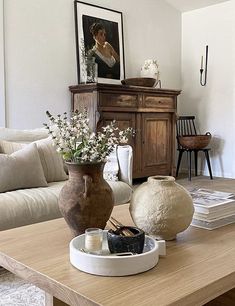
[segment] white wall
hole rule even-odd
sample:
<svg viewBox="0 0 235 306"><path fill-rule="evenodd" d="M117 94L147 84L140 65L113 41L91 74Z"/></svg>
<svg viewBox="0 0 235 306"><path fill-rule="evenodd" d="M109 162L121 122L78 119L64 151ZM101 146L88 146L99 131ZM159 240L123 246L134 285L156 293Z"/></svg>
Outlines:
<svg viewBox="0 0 235 306"><path fill-rule="evenodd" d="M45 113L47 109L56 113L68 111L70 107L70 96L68 90L68 86L75 83L76 79L75 52L75 48L73 28L73 5L72 1L60 0L41 0L37 1L25 0L7 0L5 3L5 43L6 91L7 113L7 123L9 127L24 128L40 127L46 119Z"/></svg>
<svg viewBox="0 0 235 306"><path fill-rule="evenodd" d="M5 77L4 58L4 20L3 13L4 9L3 4L3 0L0 0L0 126L5 126L6 122L5 121Z"/></svg>
<svg viewBox="0 0 235 306"><path fill-rule="evenodd" d="M182 93L180 97L179 109L181 114L195 114L199 121L202 133L209 131L214 135L211 145L212 147L212 166L214 175L228 177L235 177L235 138L234 134L235 128L235 45L235 1L228 1L224 3L193 11L182 14ZM201 55L205 55L205 45L209 45L208 79L205 87L200 86L199 81L200 74L199 74ZM207 167L205 169L207 174Z"/></svg>
<svg viewBox="0 0 235 306"><path fill-rule="evenodd" d="M162 0L127 0L112 1L104 0L96 0L90 1L86 0L83 2L91 3L123 12L124 34L125 59L126 63L126 77L131 77L140 76L140 68L143 64L145 59L152 58L158 60L160 67L162 84L164 88L180 89L181 79L180 73L181 67L181 13Z"/></svg>
<svg viewBox="0 0 235 306"><path fill-rule="evenodd" d="M7 123L10 128L32 128L41 126L45 119L45 111L49 110L56 114L70 110L70 94L67 86L76 84L76 61L73 4L73 0L40 0L36 1L28 0L5 0L5 47L6 85ZM162 0L157 1L153 0L122 0L116 1L100 0L86 1L86 2L117 10L123 12L124 24L124 36L126 71L126 77L132 77L139 76L141 67L145 59L155 58L159 61L163 88L180 89L181 51L181 14Z"/></svg>

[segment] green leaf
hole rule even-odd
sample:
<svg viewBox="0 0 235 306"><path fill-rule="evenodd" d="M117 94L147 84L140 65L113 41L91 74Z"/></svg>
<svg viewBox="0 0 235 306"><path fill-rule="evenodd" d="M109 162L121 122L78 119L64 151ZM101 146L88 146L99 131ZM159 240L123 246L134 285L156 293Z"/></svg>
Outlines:
<svg viewBox="0 0 235 306"><path fill-rule="evenodd" d="M72 154L70 152L66 152L62 154L63 159L66 160L70 160L72 158Z"/></svg>
<svg viewBox="0 0 235 306"><path fill-rule="evenodd" d="M80 150L76 150L76 151L73 155L75 158L79 158L81 154L81 148Z"/></svg>

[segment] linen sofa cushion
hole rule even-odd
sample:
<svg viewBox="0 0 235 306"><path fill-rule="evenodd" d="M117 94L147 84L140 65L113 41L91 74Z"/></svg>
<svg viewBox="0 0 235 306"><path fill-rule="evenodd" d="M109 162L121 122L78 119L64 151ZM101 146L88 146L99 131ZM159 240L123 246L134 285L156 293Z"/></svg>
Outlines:
<svg viewBox="0 0 235 306"><path fill-rule="evenodd" d="M114 203L115 205L120 204L124 204L129 202L130 201L133 190L132 189L128 184L121 181L107 181L113 191L114 195Z"/></svg>
<svg viewBox="0 0 235 306"><path fill-rule="evenodd" d="M67 179L68 177L65 172L64 170L64 166L62 158L58 152L56 150L55 146L53 146L52 141L49 137L48 138L36 141L35 143L36 143L41 161L47 182L52 182L63 181Z"/></svg>
<svg viewBox="0 0 235 306"><path fill-rule="evenodd" d="M62 181L67 179L68 178L64 170L64 167L62 159L58 152L56 150L52 143L52 141L48 136L46 139L42 139L34 142L37 146L45 177L46 177L47 182ZM0 153L11 154L16 151L21 149L26 146L26 144L4 141L0 141Z"/></svg>
<svg viewBox="0 0 235 306"><path fill-rule="evenodd" d="M7 154L9 155L19 150L20 150L25 147L25 144L20 143L12 142L1 140L0 141L0 153Z"/></svg>
<svg viewBox="0 0 235 306"><path fill-rule="evenodd" d="M0 230L4 230L12 228L45 221L61 217L58 205L58 199L59 193L65 182L59 182L49 183L47 188L39 188L25 189L7 192L0 194Z"/></svg>
<svg viewBox="0 0 235 306"><path fill-rule="evenodd" d="M30 144L22 149L15 152L10 155L4 154L0 154L0 192L4 192L18 189L23 188L42 187L47 186L47 184L43 171L36 144Z"/></svg>
<svg viewBox="0 0 235 306"><path fill-rule="evenodd" d="M59 194L66 181L57 182L49 183L47 188L38 188L24 189L2 193L0 195L0 230L6 230L12 228L45 221L61 217L58 204L58 200ZM132 190L128 184L121 182L112 182L108 182L114 193L114 199L115 205L127 203L130 199L132 192Z"/></svg>

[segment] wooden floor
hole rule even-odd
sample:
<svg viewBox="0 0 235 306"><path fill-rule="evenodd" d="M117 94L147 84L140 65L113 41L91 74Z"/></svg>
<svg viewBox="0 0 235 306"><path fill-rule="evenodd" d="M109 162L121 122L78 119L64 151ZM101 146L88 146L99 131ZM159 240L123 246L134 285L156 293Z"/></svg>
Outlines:
<svg viewBox="0 0 235 306"><path fill-rule="evenodd" d="M230 192L235 193L235 179L221 178L214 178L212 181L209 177L203 176L192 177L192 181L189 181L186 175L181 175L176 180L176 182L185 187L194 187L211 189L221 191ZM134 182L134 189L138 187L139 185L147 180L147 178L143 178L145 179L135 179Z"/></svg>
<svg viewBox="0 0 235 306"><path fill-rule="evenodd" d="M183 175L176 179L177 183L187 188L188 187L194 187L210 189L219 191L230 192L235 193L235 179L219 178L215 178L212 180L208 177L202 176L192 177L191 181L188 180L187 176ZM208 303L204 305L206 306L235 306L235 288ZM142 182L140 181L136 181L136 184L138 185Z"/></svg>
<svg viewBox="0 0 235 306"><path fill-rule="evenodd" d="M182 176L178 178L177 177L176 182L185 187L195 187L211 189L221 191L230 192L235 193L235 179L221 178L215 178L212 180L208 177L202 176L192 177L192 179L190 182L186 176Z"/></svg>

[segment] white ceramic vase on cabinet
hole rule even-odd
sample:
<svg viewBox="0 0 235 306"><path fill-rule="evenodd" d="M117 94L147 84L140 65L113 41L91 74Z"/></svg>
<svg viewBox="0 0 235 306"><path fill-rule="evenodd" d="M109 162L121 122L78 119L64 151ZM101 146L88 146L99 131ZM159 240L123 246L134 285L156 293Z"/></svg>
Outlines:
<svg viewBox="0 0 235 306"><path fill-rule="evenodd" d="M159 74L160 75L157 62L156 60L152 60L148 59L150 60L145 60L144 64L141 68L141 77L146 77L155 78L158 82L159 78Z"/></svg>

